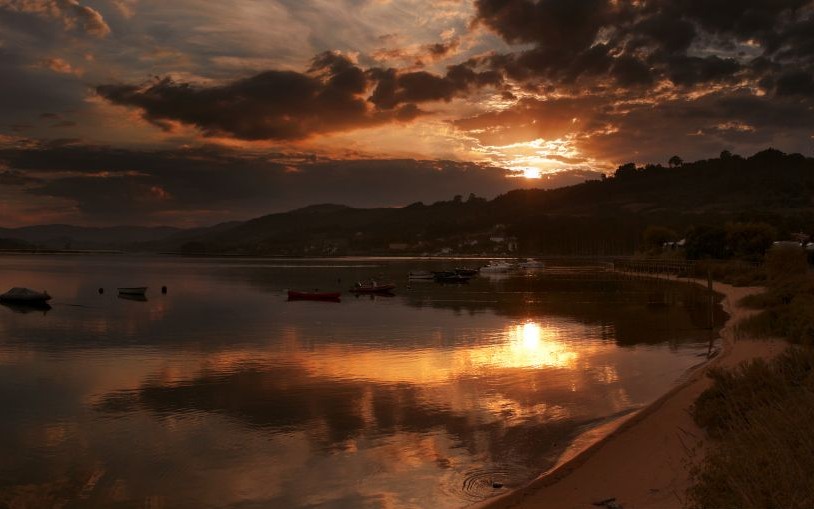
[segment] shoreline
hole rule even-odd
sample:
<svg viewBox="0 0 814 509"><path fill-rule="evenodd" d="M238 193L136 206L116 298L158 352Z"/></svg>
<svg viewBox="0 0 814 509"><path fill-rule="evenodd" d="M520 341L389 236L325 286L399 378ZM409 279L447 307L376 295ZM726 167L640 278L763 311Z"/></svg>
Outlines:
<svg viewBox="0 0 814 509"><path fill-rule="evenodd" d="M721 344L720 352L715 357L691 370L681 382L643 409L605 425L608 429L598 440L571 454L566 450L554 466L523 487L472 505L472 509L583 508L601 506L598 502L613 500L625 509L654 507L660 509L683 507L684 494L690 483L689 468L702 457L704 433L693 421L689 409L697 398L711 383L706 374L710 368L718 366L730 367L756 357L770 358L785 349L786 341L773 339L766 340L736 339L734 325L756 311L743 308L737 304L744 296L763 291L763 287L737 287L713 281L713 290L723 295L722 305L729 316L720 332ZM692 279L694 283L706 285L707 281Z"/></svg>

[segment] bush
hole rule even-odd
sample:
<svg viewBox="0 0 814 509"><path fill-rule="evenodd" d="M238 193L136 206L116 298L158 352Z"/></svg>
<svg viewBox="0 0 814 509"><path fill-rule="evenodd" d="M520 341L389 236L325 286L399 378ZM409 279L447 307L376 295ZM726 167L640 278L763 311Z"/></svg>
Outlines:
<svg viewBox="0 0 814 509"><path fill-rule="evenodd" d="M691 228L687 233L686 237L685 250L687 258L693 260L708 259L706 258L721 259L726 258L727 254L727 234L724 228L717 226L702 225Z"/></svg>
<svg viewBox="0 0 814 509"><path fill-rule="evenodd" d="M798 276L804 274L808 271L808 266L805 252L802 248L786 247L773 247L768 251L765 261L766 271L770 282L780 281L787 278Z"/></svg>
<svg viewBox="0 0 814 509"><path fill-rule="evenodd" d="M777 232L774 227L766 223L730 223L726 225L726 243L730 255L742 259L754 261L760 261L772 245L773 241L777 238Z"/></svg>
<svg viewBox="0 0 814 509"><path fill-rule="evenodd" d="M694 264L692 276L697 278L706 279L709 273L715 281L719 281L736 286L753 286L765 284L766 280L765 272L761 267L749 262L734 260L719 261L717 260L703 260Z"/></svg>
<svg viewBox="0 0 814 509"><path fill-rule="evenodd" d="M732 370L712 370L713 385L699 397L693 409L693 416L698 424L706 428L714 439L703 462L692 471L693 486L688 491L688 506L694 508L814 508L814 435L809 428L814 419L814 350L807 348L792 348L771 362L756 360Z"/></svg>

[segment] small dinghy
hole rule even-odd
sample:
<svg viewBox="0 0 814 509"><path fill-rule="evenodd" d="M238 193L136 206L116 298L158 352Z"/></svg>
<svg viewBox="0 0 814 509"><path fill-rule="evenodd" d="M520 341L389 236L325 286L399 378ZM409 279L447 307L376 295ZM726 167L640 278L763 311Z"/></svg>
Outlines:
<svg viewBox="0 0 814 509"><path fill-rule="evenodd" d="M143 302L147 302L148 298L144 295L126 294L121 293L117 295L118 299L120 299L132 301Z"/></svg>
<svg viewBox="0 0 814 509"><path fill-rule="evenodd" d="M509 263L504 261L492 261L487 265L480 268L480 273L505 273L514 271L516 269L515 265Z"/></svg>
<svg viewBox="0 0 814 509"><path fill-rule="evenodd" d="M117 288L119 295L140 296L145 296L148 287L122 287Z"/></svg>
<svg viewBox="0 0 814 509"><path fill-rule="evenodd" d="M522 269L545 269L545 264L542 260L529 259L525 259L519 263L518 267Z"/></svg>
<svg viewBox="0 0 814 509"><path fill-rule="evenodd" d="M38 292L27 288L15 287L0 296L0 302L15 304L20 304L33 305L45 303L52 298L46 291Z"/></svg>
<svg viewBox="0 0 814 509"><path fill-rule="evenodd" d="M393 284L389 283L379 283L373 280L366 282L359 282L350 289L350 292L359 294L363 293L370 294L387 294L392 292L397 287Z"/></svg>
<svg viewBox="0 0 814 509"><path fill-rule="evenodd" d="M424 271L411 271L408 276L408 281L433 281L435 277L434 272Z"/></svg>
<svg viewBox="0 0 814 509"><path fill-rule="evenodd" d="M436 282L446 284L464 284L468 283L472 276L467 276L454 273L449 274L442 274L436 275L435 280Z"/></svg>
<svg viewBox="0 0 814 509"><path fill-rule="evenodd" d="M299 300L322 301L340 302L341 292L321 292L315 291L309 292L288 290L288 300L291 301Z"/></svg>
<svg viewBox="0 0 814 509"><path fill-rule="evenodd" d="M457 268L453 271L457 274L463 276L474 276L478 274L480 269L478 268Z"/></svg>

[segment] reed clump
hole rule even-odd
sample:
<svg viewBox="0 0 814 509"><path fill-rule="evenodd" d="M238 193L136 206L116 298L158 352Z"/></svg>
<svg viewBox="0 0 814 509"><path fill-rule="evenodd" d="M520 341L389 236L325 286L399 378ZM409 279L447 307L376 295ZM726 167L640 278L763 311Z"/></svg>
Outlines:
<svg viewBox="0 0 814 509"><path fill-rule="evenodd" d="M708 373L714 383L697 400L692 409L694 419L712 438L703 462L692 469L693 485L688 492L687 505L692 508L814 508L814 436L812 425L814 421L814 283L801 250L772 250L766 259L767 292L744 299L741 304L762 310L739 324L737 332L740 336L759 337L785 337L795 344L771 361L757 359L732 369L713 369Z"/></svg>
<svg viewBox="0 0 814 509"><path fill-rule="evenodd" d="M765 269L759 264L747 261L733 259L731 260L699 260L693 266L690 276L701 279L705 279L710 275L714 280L737 286L754 286L766 284L767 278Z"/></svg>
<svg viewBox="0 0 814 509"><path fill-rule="evenodd" d="M693 409L693 417L714 439L702 463L692 471L693 486L688 493L688 506L692 508L814 508L814 433L810 430L814 418L814 350L809 347L794 347L770 362L759 359L730 370L712 369L713 386L700 396Z"/></svg>
<svg viewBox="0 0 814 509"><path fill-rule="evenodd" d="M753 295L745 298L740 302L744 306L760 310L760 312L740 322L736 328L736 336L757 338L772 337L783 337L794 343L807 344L814 344L814 277L809 271L805 255L802 250L786 249L777 249L770 252L766 259L767 289L764 293Z"/></svg>

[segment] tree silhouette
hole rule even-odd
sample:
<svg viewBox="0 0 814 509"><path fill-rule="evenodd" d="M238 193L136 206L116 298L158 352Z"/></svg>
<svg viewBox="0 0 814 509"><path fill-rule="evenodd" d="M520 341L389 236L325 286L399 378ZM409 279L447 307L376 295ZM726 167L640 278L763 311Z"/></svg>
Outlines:
<svg viewBox="0 0 814 509"><path fill-rule="evenodd" d="M635 163L630 162L619 166L613 175L617 178L627 178L633 176L638 172L636 168Z"/></svg>
<svg viewBox="0 0 814 509"><path fill-rule="evenodd" d="M671 168L676 167L682 166L683 165L683 161L678 155L674 155L668 160L668 164Z"/></svg>

